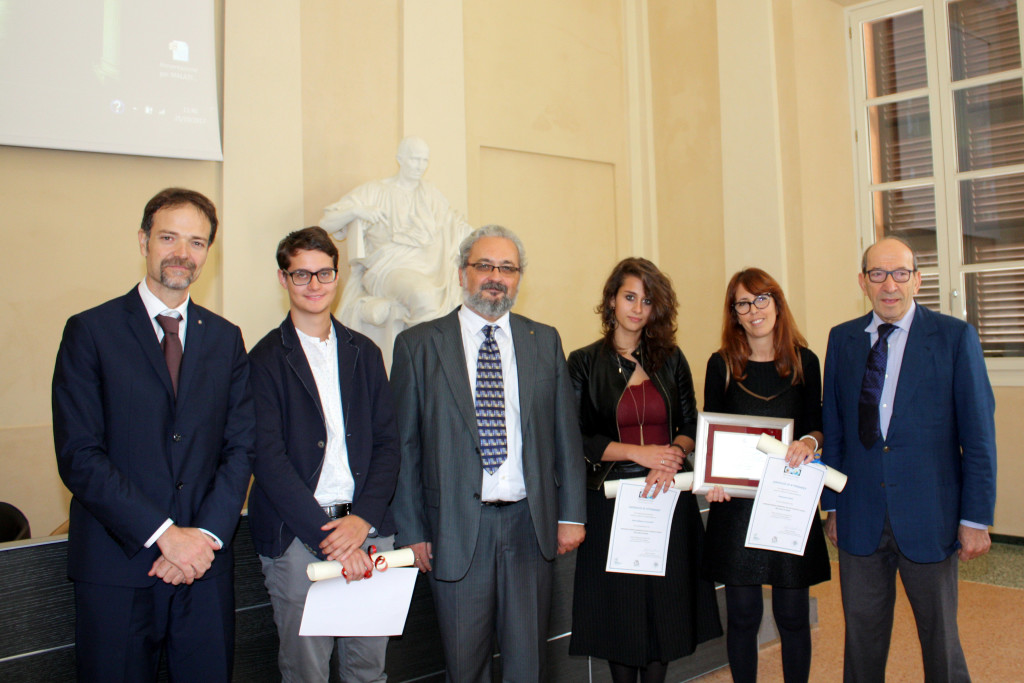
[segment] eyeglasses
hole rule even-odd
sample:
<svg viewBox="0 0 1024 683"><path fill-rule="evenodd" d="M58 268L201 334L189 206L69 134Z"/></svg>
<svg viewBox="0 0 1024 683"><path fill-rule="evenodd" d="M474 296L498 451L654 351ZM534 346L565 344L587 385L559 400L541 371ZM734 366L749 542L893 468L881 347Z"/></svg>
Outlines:
<svg viewBox="0 0 1024 683"><path fill-rule="evenodd" d="M471 267L481 274L489 274L497 269L501 274L510 276L521 272L521 268L516 266L506 265L499 265L483 262L467 263L467 267Z"/></svg>
<svg viewBox="0 0 1024 683"><path fill-rule="evenodd" d="M865 271L865 275L870 282L878 284L884 283L888 276L891 276L895 283L908 283L916 269L906 269L886 270L877 268Z"/></svg>
<svg viewBox="0 0 1024 683"><path fill-rule="evenodd" d="M765 293L756 296L753 301L737 301L732 306L736 313L742 315L749 313L752 304L758 311L766 308L771 300L771 294Z"/></svg>
<svg viewBox="0 0 1024 683"><path fill-rule="evenodd" d="M293 283L297 286L303 286L308 285L311 281L314 274L319 283L326 284L334 282L337 276L337 269L331 268L325 268L313 273L307 270L285 271L290 277Z"/></svg>

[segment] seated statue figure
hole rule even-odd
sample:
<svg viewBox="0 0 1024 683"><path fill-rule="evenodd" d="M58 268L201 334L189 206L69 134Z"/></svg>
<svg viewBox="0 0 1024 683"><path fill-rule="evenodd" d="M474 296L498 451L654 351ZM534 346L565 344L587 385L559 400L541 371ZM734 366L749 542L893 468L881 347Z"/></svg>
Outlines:
<svg viewBox="0 0 1024 683"><path fill-rule="evenodd" d="M398 146L397 159L400 171L396 176L359 186L325 209L319 225L339 240L347 239L350 274L344 289L338 311L338 318L342 323L367 335L381 348L386 366L390 367L395 336L407 327L442 316L460 304L461 294L454 264L460 241L472 230L465 219L453 209L440 191L422 179L429 161L429 148L421 138L407 137Z"/></svg>

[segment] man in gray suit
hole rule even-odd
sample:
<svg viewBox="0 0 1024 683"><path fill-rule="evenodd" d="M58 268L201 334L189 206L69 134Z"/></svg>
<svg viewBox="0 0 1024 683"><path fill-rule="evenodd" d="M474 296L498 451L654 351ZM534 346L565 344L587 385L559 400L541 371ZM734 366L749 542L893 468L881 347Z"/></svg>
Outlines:
<svg viewBox="0 0 1024 683"><path fill-rule="evenodd" d="M396 545L412 547L420 572L429 572L450 682L491 681L490 665L495 633L503 656L504 681L539 681L542 677L555 555L573 551L584 539L585 505L584 461L573 392L557 330L510 313L526 260L519 237L504 227L491 225L476 230L461 243L459 276L465 304L445 317L407 329L396 338L391 378L401 439L402 461L393 508L397 526Z"/></svg>

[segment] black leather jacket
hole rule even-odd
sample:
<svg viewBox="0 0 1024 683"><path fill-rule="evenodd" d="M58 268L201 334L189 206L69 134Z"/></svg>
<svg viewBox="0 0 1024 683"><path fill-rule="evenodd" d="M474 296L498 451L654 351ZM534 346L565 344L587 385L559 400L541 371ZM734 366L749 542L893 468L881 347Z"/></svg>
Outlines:
<svg viewBox="0 0 1024 683"><path fill-rule="evenodd" d="M617 406L636 364L620 357L620 364L613 349L600 340L570 353L568 364L579 407L580 424L584 445L584 453L589 465L588 488L599 488L616 463L600 461L609 443L620 440L616 417ZM691 372L683 353L677 346L656 373L648 372L657 391L662 395L668 409L669 433L673 440L681 434L695 439L697 422L697 411ZM623 462L614 469L629 470L629 476L644 476L646 469L631 462ZM643 352L642 347L635 356L642 364Z"/></svg>

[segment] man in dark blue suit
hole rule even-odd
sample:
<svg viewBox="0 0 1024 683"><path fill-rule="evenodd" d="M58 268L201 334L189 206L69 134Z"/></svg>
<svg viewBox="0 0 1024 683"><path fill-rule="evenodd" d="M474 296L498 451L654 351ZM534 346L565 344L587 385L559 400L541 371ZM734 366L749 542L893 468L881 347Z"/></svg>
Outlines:
<svg viewBox="0 0 1024 683"><path fill-rule="evenodd" d="M829 339L823 393L824 431L823 462L850 476L843 493L823 492L822 508L830 511L825 531L839 549L841 586L846 623L844 681L884 681L893 617L897 570L915 614L927 681L967 681L969 676L957 629L957 563L985 554L991 545L987 527L993 523L996 483L994 401L978 336L973 327L959 319L935 313L913 302L922 281L914 253L905 241L887 237L865 251L859 283L873 305L873 313L832 328Z"/></svg>
<svg viewBox="0 0 1024 683"><path fill-rule="evenodd" d="M359 579L372 565L365 549L371 543L381 551L392 549L395 528L389 506L396 486L400 457L392 397L380 350L366 337L341 325L330 315L337 291L338 250L329 236L317 226L290 233L280 242L277 253L279 281L290 297L290 315L256 345L250 353L258 427L254 466L255 480L249 503L251 527L270 595L280 640L279 665L285 682L327 682L332 651L338 649L338 675L342 681L383 681L387 637L342 638L298 636L305 599L311 584L305 572L309 563L325 559L340 560L350 581Z"/></svg>
<svg viewBox="0 0 1024 683"><path fill-rule="evenodd" d="M217 231L216 209L209 199L192 191L172 187L157 194L146 204L138 240L146 263L146 278L125 295L68 319L53 376L53 426L59 473L72 494L67 569L74 583L76 607L76 652L79 681L155 681L161 648L165 648L172 680L230 681L234 639L233 559L230 546L249 481L255 427L248 364L240 329L189 300L189 286L199 275Z"/></svg>

